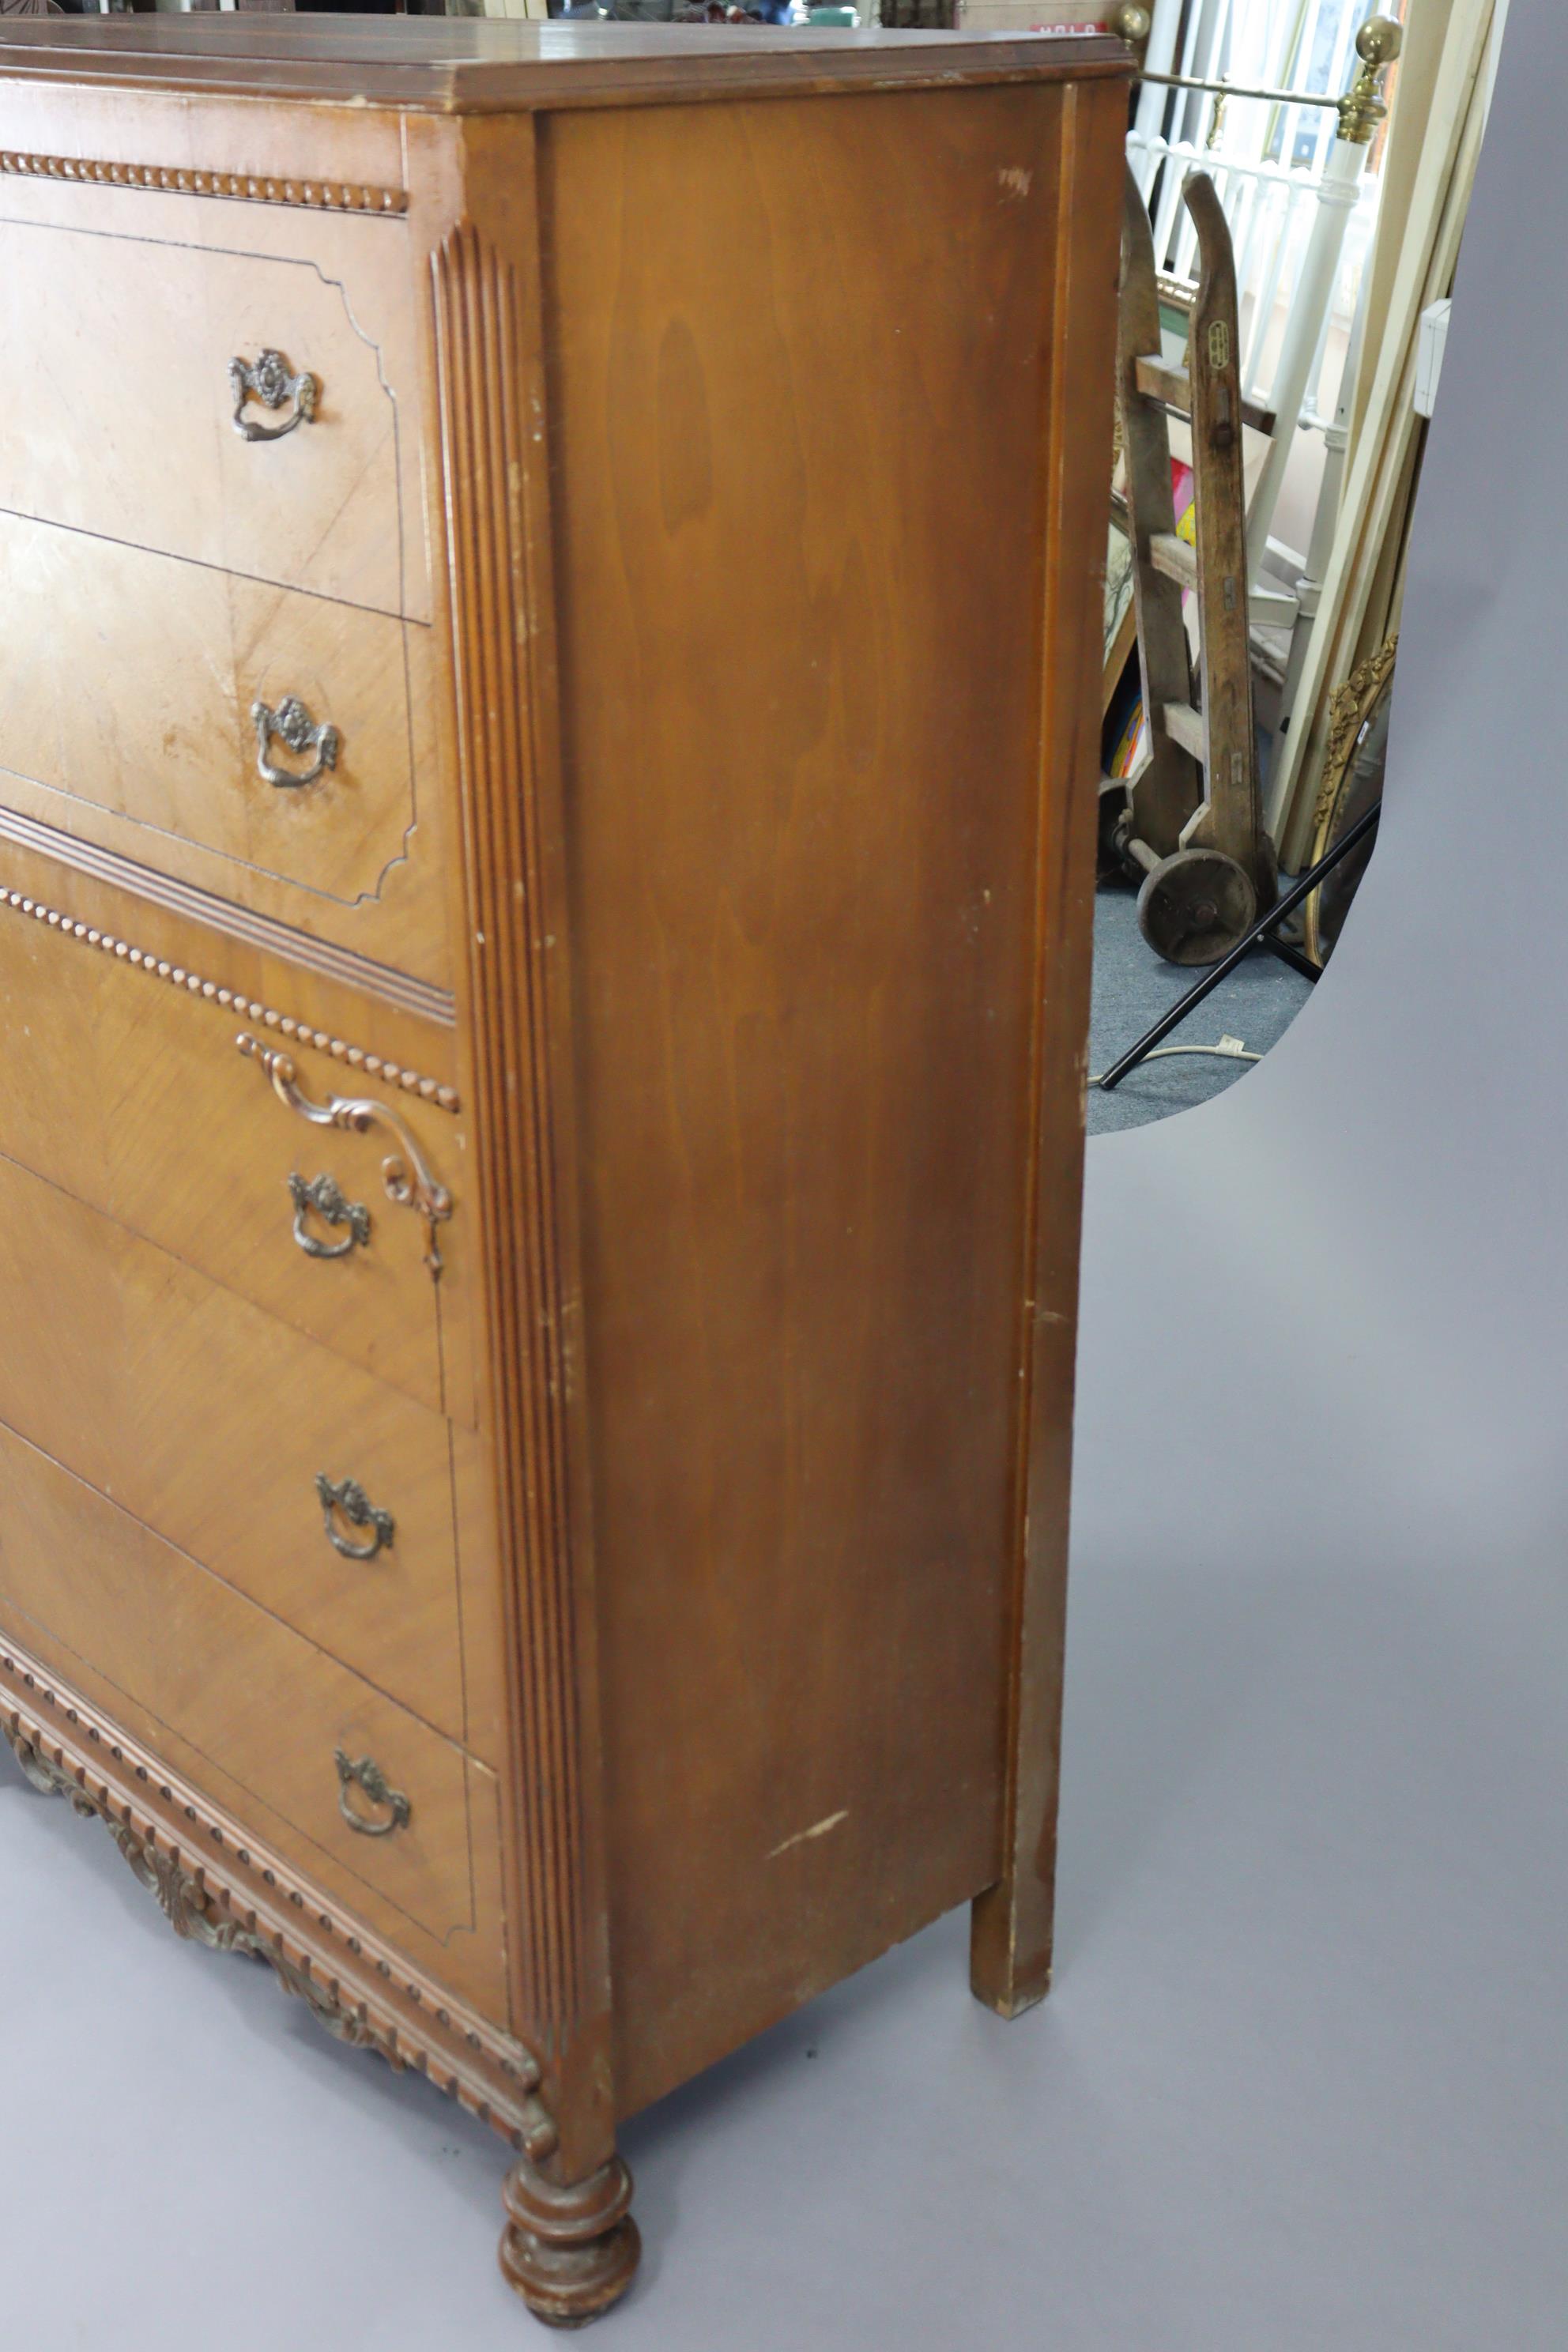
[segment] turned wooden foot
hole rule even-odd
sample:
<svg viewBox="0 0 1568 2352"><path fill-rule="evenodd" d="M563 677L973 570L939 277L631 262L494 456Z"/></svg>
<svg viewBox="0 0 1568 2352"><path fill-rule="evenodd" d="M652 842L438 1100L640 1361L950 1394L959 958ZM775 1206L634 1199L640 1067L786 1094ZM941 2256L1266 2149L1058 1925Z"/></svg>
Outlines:
<svg viewBox="0 0 1568 2352"><path fill-rule="evenodd" d="M499 2251L503 2273L537 2317L553 2326L583 2326L611 2306L630 2286L640 2255L640 2234L629 2213L633 2187L630 2171L617 2157L584 2180L563 2187L522 2158L507 2176L502 2196L509 2221Z"/></svg>

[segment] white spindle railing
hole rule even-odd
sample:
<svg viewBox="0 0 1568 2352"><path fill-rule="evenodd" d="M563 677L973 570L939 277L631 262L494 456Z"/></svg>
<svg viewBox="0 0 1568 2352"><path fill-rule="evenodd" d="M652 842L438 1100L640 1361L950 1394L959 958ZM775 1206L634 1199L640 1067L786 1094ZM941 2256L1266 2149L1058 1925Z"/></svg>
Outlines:
<svg viewBox="0 0 1568 2352"><path fill-rule="evenodd" d="M1127 149L1146 202L1151 202L1157 259L1171 277L1190 280L1194 268L1194 231L1180 198L1183 180L1194 168L1211 173L1232 229L1242 319L1244 378L1247 395L1272 408L1282 348L1273 331L1299 289L1338 128L1333 109L1228 97L1213 147L1206 144L1215 100L1205 95L1144 83ZM1367 0L1152 0L1153 25L1144 61L1151 71L1289 88L1317 87L1337 96L1353 75L1353 37L1368 9ZM1361 181L1308 380L1303 423L1319 428L1331 422L1337 385L1321 385L1331 318L1347 332L1375 217L1377 182Z"/></svg>

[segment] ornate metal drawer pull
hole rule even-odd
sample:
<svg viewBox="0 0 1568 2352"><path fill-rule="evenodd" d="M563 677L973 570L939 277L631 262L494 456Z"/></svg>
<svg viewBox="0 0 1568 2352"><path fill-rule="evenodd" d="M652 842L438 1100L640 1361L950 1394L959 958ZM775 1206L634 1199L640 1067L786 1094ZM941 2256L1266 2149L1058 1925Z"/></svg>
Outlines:
<svg viewBox="0 0 1568 2352"><path fill-rule="evenodd" d="M353 1760L342 1748L335 1750L335 1760L340 1784L340 1811L350 1827L362 1834L382 1837L407 1825L411 1815L411 1804L406 1795L390 1786L381 1767L369 1756ZM356 1782L372 1805L387 1809L386 1819L374 1820L359 1810L351 1798L350 1790Z"/></svg>
<svg viewBox="0 0 1568 2352"><path fill-rule="evenodd" d="M293 1235L299 1246L308 1255L320 1259L336 1259L348 1255L356 1246L369 1245L372 1223L369 1209L346 1199L332 1175L325 1172L308 1181L295 1171L287 1181L294 1209ZM346 1237L335 1243L324 1242L310 1230L307 1219L311 1209L330 1226L347 1226Z"/></svg>
<svg viewBox="0 0 1568 2352"><path fill-rule="evenodd" d="M236 356L227 365L230 387L235 404L233 421L235 428L247 442L275 441L315 419L320 393L319 380L308 372L292 373L283 353L268 347L253 362ZM266 426L244 415L247 400L252 398L274 413L291 398L294 412L281 424Z"/></svg>
<svg viewBox="0 0 1568 2352"><path fill-rule="evenodd" d="M390 1200L415 1209L426 1226L425 1261L434 1278L443 1267L435 1228L452 1216L452 1195L429 1172L407 1129L395 1112L376 1099L331 1097L324 1103L314 1102L299 1088L296 1064L287 1053L266 1047L247 1032L236 1039L239 1052L258 1061L281 1102L313 1124L363 1134L378 1123L391 1130L402 1150L383 1160L383 1182Z"/></svg>
<svg viewBox="0 0 1568 2352"><path fill-rule="evenodd" d="M251 718L257 732L258 773L276 789L300 789L313 782L326 771L335 768L341 743L339 730L328 723L312 723L308 709L297 697L288 696L276 710L258 699L251 705ZM317 757L308 770L297 772L277 766L268 755L274 734L293 752L301 756L314 749Z"/></svg>
<svg viewBox="0 0 1568 2352"><path fill-rule="evenodd" d="M395 1524L391 1513L372 1504L363 1488L351 1477L335 1483L323 1473L316 1475L316 1491L322 1508L325 1532L338 1552L350 1559L369 1560L394 1543ZM339 1515L351 1525L370 1530L368 1541L353 1542L340 1530Z"/></svg>

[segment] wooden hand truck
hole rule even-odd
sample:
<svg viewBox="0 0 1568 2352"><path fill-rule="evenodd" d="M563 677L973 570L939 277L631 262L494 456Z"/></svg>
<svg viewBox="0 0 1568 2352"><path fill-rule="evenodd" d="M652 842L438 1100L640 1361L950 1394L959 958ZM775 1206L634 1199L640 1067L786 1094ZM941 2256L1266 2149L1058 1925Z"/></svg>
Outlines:
<svg viewBox="0 0 1568 2352"><path fill-rule="evenodd" d="M1128 520L1149 754L1128 787L1108 786L1101 832L1112 856L1141 882L1137 917L1144 937L1161 956L1178 964L1209 964L1227 953L1275 900L1277 859L1263 821L1252 707L1241 424L1271 424L1241 397L1236 273L1229 231L1211 178L1193 173L1183 191L1196 230L1201 273L1192 314L1188 367L1171 366L1163 357L1152 225L1131 171L1125 183L1119 364ZM1176 536L1168 424L1171 413L1191 419L1195 545ZM1182 592L1196 590L1199 623L1199 699L1195 707Z"/></svg>

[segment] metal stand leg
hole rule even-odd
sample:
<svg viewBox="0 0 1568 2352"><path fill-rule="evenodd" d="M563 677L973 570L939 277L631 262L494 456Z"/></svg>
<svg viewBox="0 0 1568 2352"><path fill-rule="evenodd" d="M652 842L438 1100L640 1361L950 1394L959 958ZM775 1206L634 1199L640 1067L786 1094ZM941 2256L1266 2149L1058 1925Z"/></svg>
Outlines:
<svg viewBox="0 0 1568 2352"><path fill-rule="evenodd" d="M1314 963L1298 948L1271 935L1258 938L1256 944L1314 984L1321 975L1321 968Z"/></svg>
<svg viewBox="0 0 1568 2352"><path fill-rule="evenodd" d="M1364 813L1319 862L1291 887L1221 961L1217 963L1122 1056L1098 1081L1100 1090L1110 1091L1158 1045L1257 946L1264 946L1298 968L1306 967L1316 979L1316 971L1293 950L1267 935L1300 906L1318 885L1375 826L1381 814L1381 802Z"/></svg>

